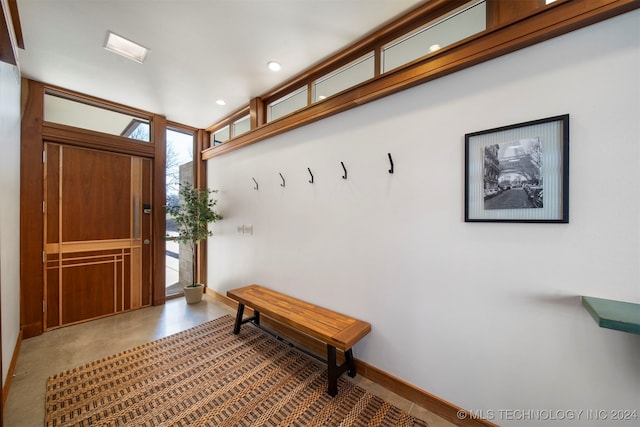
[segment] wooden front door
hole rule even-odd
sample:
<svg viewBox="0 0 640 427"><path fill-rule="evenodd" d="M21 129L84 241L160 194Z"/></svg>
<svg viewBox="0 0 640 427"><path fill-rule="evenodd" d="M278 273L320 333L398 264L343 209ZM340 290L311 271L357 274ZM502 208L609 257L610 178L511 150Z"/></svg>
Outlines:
<svg viewBox="0 0 640 427"><path fill-rule="evenodd" d="M152 160L144 158L50 143L46 143L44 167L44 260L44 329L50 329L151 305L152 283L151 237Z"/></svg>

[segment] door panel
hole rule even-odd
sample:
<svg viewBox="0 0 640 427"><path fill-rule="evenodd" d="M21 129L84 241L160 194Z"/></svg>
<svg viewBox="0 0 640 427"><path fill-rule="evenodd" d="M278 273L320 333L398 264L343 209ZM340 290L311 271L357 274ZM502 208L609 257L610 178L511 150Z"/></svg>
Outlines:
<svg viewBox="0 0 640 427"><path fill-rule="evenodd" d="M62 160L61 199L64 207L61 211L62 242L112 239L125 239L130 237L131 201L132 159L138 159L133 157L62 146Z"/></svg>
<svg viewBox="0 0 640 427"><path fill-rule="evenodd" d="M116 312L115 302L119 275L119 263L79 263L72 265L67 265L62 271L62 285L61 289L62 311L61 316L63 325L103 316Z"/></svg>
<svg viewBox="0 0 640 427"><path fill-rule="evenodd" d="M144 213L143 206L151 204L151 160L138 157L47 143L45 147L45 240L45 330L142 307L151 304L151 215Z"/></svg>

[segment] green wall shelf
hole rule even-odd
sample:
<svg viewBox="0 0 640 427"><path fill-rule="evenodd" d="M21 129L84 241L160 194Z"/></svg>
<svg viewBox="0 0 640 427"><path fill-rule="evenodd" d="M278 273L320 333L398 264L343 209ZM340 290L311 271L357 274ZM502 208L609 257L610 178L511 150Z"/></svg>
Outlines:
<svg viewBox="0 0 640 427"><path fill-rule="evenodd" d="M582 296L582 304L589 312L596 322L601 327L627 332L635 334L640 334L640 304L598 298L587 296Z"/></svg>

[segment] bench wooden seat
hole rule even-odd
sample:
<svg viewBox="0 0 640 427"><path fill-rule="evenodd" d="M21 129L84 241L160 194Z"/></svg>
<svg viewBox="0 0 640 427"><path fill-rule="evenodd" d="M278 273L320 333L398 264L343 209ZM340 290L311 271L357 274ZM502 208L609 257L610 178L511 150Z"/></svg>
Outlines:
<svg viewBox="0 0 640 427"><path fill-rule="evenodd" d="M337 379L346 371L350 377L355 377L356 371L352 349L356 343L370 332L371 327L369 323L335 312L254 284L226 292L228 297L239 302L233 333L238 334L243 323L252 322L259 325L261 314L306 334L327 344L328 380L328 394L334 397L337 393ZM336 365L336 348L344 351L345 360L342 365ZM242 319L245 305L254 310L254 316Z"/></svg>

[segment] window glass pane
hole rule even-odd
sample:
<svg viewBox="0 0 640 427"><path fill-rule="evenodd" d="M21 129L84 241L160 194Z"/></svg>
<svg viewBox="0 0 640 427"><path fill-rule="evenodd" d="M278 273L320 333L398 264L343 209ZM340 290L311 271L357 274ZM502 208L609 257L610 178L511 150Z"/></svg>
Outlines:
<svg viewBox="0 0 640 427"><path fill-rule="evenodd" d="M307 88L306 86L268 105L268 121L271 121L286 115L307 106Z"/></svg>
<svg viewBox="0 0 640 427"><path fill-rule="evenodd" d="M216 146L221 144L225 142L230 139L230 134L229 130L230 130L229 126L225 126L225 127L217 131L211 135L211 147Z"/></svg>
<svg viewBox="0 0 640 427"><path fill-rule="evenodd" d="M247 116L240 119L233 124L233 134L234 136L238 136L249 131L250 129L250 117L248 114Z"/></svg>
<svg viewBox="0 0 640 427"><path fill-rule="evenodd" d="M323 77L314 82L313 103L347 89L374 77L375 68L374 54L373 52L368 55L336 71L329 75Z"/></svg>
<svg viewBox="0 0 640 427"><path fill-rule="evenodd" d="M194 179L193 158L194 134L171 129L167 129L166 136L166 199L167 205L174 206L180 202L179 191L180 183L188 183L193 185ZM191 250L188 245L180 244L170 238L176 236L178 231L175 221L167 214L166 221L166 231L168 237L166 243L166 296L181 294L185 285L192 282L192 265Z"/></svg>
<svg viewBox="0 0 640 427"><path fill-rule="evenodd" d="M45 94L44 101L44 120L50 122L121 136L146 142L150 142L150 123L148 119L132 116L68 99L51 94Z"/></svg>
<svg viewBox="0 0 640 427"><path fill-rule="evenodd" d="M426 25L420 29L383 47L382 52L382 73L393 69L478 33L486 30L486 5L484 0L471 2L446 16Z"/></svg>

